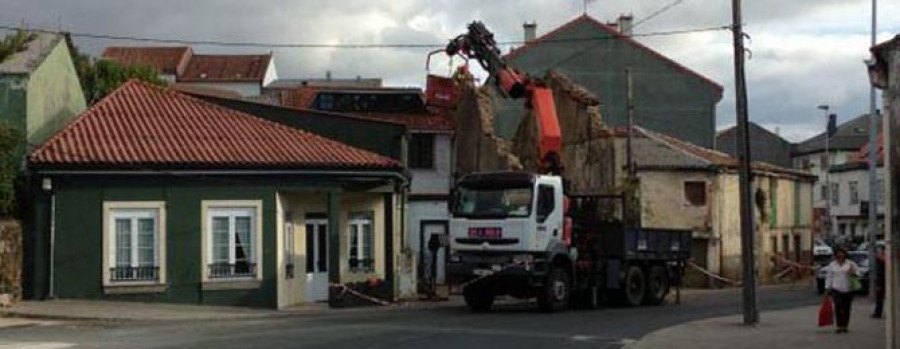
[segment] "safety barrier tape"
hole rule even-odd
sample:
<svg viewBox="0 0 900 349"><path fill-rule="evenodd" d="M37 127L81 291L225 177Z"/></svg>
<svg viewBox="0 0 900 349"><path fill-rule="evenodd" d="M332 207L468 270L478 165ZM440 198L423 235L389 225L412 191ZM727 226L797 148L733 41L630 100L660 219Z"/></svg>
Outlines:
<svg viewBox="0 0 900 349"><path fill-rule="evenodd" d="M368 295L365 294L351 288L344 284L338 284L332 283L328 286L339 288L341 289L341 294L349 293L361 298L383 306L387 306L394 305L395 303L385 300Z"/></svg>
<svg viewBox="0 0 900 349"><path fill-rule="evenodd" d="M483 275L459 285L458 287L462 289L470 285L480 281L487 278L495 276L508 269L517 266L524 264L521 262L516 262L506 266L497 271L493 271L489 274Z"/></svg>
<svg viewBox="0 0 900 349"><path fill-rule="evenodd" d="M687 265L707 276L714 279L736 286L742 285L742 282L726 278L718 275L696 264L693 260L688 260Z"/></svg>

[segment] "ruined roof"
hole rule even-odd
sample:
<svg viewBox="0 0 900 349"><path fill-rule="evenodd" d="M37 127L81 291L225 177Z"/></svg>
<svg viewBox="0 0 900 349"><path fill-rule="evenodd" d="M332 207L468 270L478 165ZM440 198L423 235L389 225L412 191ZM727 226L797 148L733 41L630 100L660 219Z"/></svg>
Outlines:
<svg viewBox="0 0 900 349"><path fill-rule="evenodd" d="M192 54L191 48L186 46L168 47L121 47L114 46L105 48L100 57L113 61L121 65L129 66L138 65L148 66L158 71L162 74L173 75L179 75L184 69Z"/></svg>
<svg viewBox="0 0 900 349"><path fill-rule="evenodd" d="M29 74L42 64L46 58L59 43L64 39L62 35L40 32L35 32L25 31L26 35L33 35L33 39L26 43L26 48L22 51L14 53L4 59L0 64L0 74Z"/></svg>
<svg viewBox="0 0 900 349"><path fill-rule="evenodd" d="M552 80L558 84L559 90L565 93L578 103L588 106L600 105L600 102L597 96L582 86L575 83L564 74L552 69L548 73L548 79Z"/></svg>
<svg viewBox="0 0 900 349"><path fill-rule="evenodd" d="M869 114L864 114L838 125L835 134L830 137L827 142L828 147L833 150L857 151L868 142ZM794 156L816 153L825 151L826 143L826 134L823 132L798 144L794 152ZM881 123L879 123L879 134L881 127Z"/></svg>
<svg viewBox="0 0 900 349"><path fill-rule="evenodd" d="M178 81L193 82L262 82L272 58L272 54L266 54L262 55L193 55L189 61L184 73L179 77Z"/></svg>
<svg viewBox="0 0 900 349"><path fill-rule="evenodd" d="M738 167L737 158L722 152L706 148L665 135L651 131L635 125L633 129L635 133L633 148L635 162L639 168L650 169L691 170L711 170L734 169ZM810 178L815 177L811 173L778 166L764 162L754 161L752 167L754 171L761 171L792 175ZM616 128L616 134L621 137L627 136L627 127Z"/></svg>
<svg viewBox="0 0 900 349"><path fill-rule="evenodd" d="M92 107L31 153L29 157L30 165L37 168L151 169L197 169L212 170L235 169L362 169L397 170L402 167L394 160L304 131L283 125L197 99L168 88L164 88L131 80Z"/></svg>
<svg viewBox="0 0 900 349"><path fill-rule="evenodd" d="M547 33L528 42L524 45L513 50L503 57L507 59L512 59L527 52L531 48L546 42L552 42L556 37L570 29L581 23L587 23L595 27L605 33L639 49L648 53L666 63L670 66L680 71L696 77L705 83L713 87L721 93L724 89L723 86L707 77L667 57L630 37L624 35L616 29L599 21L589 15L584 14L558 27Z"/></svg>

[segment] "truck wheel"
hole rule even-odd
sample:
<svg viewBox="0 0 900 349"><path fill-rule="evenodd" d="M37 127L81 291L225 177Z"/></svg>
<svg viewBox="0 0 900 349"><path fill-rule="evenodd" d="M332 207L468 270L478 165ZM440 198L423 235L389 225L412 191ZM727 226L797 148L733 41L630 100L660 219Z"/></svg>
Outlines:
<svg viewBox="0 0 900 349"><path fill-rule="evenodd" d="M552 312L562 310L570 305L571 284L569 276L564 269L555 266L549 273L546 281L538 295L538 304L541 311L548 312Z"/></svg>
<svg viewBox="0 0 900 349"><path fill-rule="evenodd" d="M669 290L668 279L666 269L662 266L652 266L647 279L647 287L645 297L643 303L647 305L659 305L664 301Z"/></svg>
<svg viewBox="0 0 900 349"><path fill-rule="evenodd" d="M636 266L630 266L627 270L625 277L624 290L624 299L627 306L640 306L646 294L646 282L644 274L640 267Z"/></svg>
<svg viewBox="0 0 900 349"><path fill-rule="evenodd" d="M470 310L477 312L485 312L490 310L495 298L493 291L489 288L485 287L477 287L473 285L470 285L464 288L464 299Z"/></svg>

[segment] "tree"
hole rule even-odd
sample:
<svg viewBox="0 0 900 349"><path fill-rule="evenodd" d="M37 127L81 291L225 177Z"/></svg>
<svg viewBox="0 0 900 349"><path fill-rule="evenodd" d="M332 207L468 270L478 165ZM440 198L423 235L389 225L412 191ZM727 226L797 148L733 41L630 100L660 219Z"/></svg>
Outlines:
<svg viewBox="0 0 900 349"><path fill-rule="evenodd" d="M138 65L123 66L109 60L96 59L79 52L78 48L69 42L69 49L88 105L92 105L101 100L107 95L129 80L134 79L157 85L163 86L167 83L160 78L157 71L151 67Z"/></svg>
<svg viewBox="0 0 900 349"><path fill-rule="evenodd" d="M17 30L16 32L8 35L1 40L0 41L0 62L4 61L8 57L16 53L27 49L27 43L34 39L37 36L33 33L28 33L22 30Z"/></svg>

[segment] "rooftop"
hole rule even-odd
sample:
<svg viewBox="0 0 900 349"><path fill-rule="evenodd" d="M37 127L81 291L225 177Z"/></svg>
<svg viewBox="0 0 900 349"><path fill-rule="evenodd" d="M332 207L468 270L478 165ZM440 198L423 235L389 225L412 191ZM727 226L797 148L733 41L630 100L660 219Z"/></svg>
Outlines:
<svg viewBox="0 0 900 349"><path fill-rule="evenodd" d="M46 142L33 151L29 157L30 166L43 169L152 169L190 169L211 170L234 169L330 169L351 170L355 169L398 170L402 167L394 160L310 133L229 109L185 95L172 89L159 87L135 81L129 81L80 116Z"/></svg>
<svg viewBox="0 0 900 349"><path fill-rule="evenodd" d="M191 48L186 46L170 47L121 47L114 46L105 48L100 57L113 61L121 65L144 65L155 69L162 74L171 75L179 75L184 69L192 54Z"/></svg>
<svg viewBox="0 0 900 349"><path fill-rule="evenodd" d="M828 138L828 147L833 150L857 151L868 142L869 114L864 114L838 125L835 134ZM793 155L795 156L821 152L825 152L826 142L826 134L823 132L798 144ZM879 123L879 134L881 127L881 123Z"/></svg>
<svg viewBox="0 0 900 349"><path fill-rule="evenodd" d="M56 45L64 39L62 35L39 32L29 32L25 31L26 35L34 35L33 39L28 42L25 50L13 54L9 56L0 63L0 74L28 74L41 65L45 59Z"/></svg>
<svg viewBox="0 0 900 349"><path fill-rule="evenodd" d="M234 81L262 82L265 77L266 72L272 58L271 54L263 55L193 55L190 60L183 74L179 77L178 81L194 82L209 81L213 82Z"/></svg>
<svg viewBox="0 0 900 349"><path fill-rule="evenodd" d="M406 125L412 131L451 131L455 128L449 117L441 108L425 107L421 90L417 88L393 87L371 87L367 88L355 87L348 88L316 87L307 86L300 88L281 91L281 105L309 109L322 110L348 114L362 118L389 121Z"/></svg>
<svg viewBox="0 0 900 349"><path fill-rule="evenodd" d="M547 33L536 38L513 50L504 56L507 59L512 59L526 52L531 48L546 42L552 42L554 38L579 24L586 23L592 25L598 29L613 37L617 37L624 42L650 54L663 61L678 70L696 77L702 81L718 90L720 94L723 90L723 86L707 77L667 57L647 46L633 39L632 37L623 35L617 29L605 24L586 14L584 14L558 27Z"/></svg>

